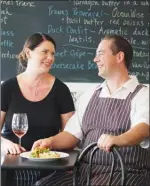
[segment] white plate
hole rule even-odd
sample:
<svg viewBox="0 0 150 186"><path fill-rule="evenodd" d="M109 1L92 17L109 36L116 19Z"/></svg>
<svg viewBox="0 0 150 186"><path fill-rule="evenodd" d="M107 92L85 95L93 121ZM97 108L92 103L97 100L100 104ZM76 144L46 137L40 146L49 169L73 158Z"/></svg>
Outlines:
<svg viewBox="0 0 150 186"><path fill-rule="evenodd" d="M30 157L31 151L27 151L29 152L24 152L20 154L21 157L26 158L33 161L52 161L61 159L69 157L69 154L67 153L54 151L51 152L55 152L59 154L61 156L58 158L34 158Z"/></svg>

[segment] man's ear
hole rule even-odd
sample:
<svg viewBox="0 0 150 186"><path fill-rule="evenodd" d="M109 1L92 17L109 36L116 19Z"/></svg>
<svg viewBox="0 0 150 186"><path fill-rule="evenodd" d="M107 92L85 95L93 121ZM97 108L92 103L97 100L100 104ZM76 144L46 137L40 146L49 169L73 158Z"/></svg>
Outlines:
<svg viewBox="0 0 150 186"><path fill-rule="evenodd" d="M24 50L26 55L29 60L31 56L31 50L29 48L25 48L25 50Z"/></svg>
<svg viewBox="0 0 150 186"><path fill-rule="evenodd" d="M119 53L118 51L117 58L117 62L120 63L124 62L125 58L124 52L120 51Z"/></svg>

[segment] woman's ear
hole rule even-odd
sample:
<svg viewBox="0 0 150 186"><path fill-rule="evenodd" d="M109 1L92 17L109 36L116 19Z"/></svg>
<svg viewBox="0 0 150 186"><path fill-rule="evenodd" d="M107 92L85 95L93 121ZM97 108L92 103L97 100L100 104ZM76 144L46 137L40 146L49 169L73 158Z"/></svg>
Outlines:
<svg viewBox="0 0 150 186"><path fill-rule="evenodd" d="M31 57L31 50L29 48L25 48L25 50L24 50L27 58L30 59Z"/></svg>

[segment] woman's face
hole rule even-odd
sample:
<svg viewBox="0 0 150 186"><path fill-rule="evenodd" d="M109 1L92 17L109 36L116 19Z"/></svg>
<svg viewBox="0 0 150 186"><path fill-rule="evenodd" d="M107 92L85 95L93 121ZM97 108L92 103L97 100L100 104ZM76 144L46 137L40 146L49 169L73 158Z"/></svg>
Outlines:
<svg viewBox="0 0 150 186"><path fill-rule="evenodd" d="M40 43L39 46L38 46L33 50L28 49L27 55L28 57L28 67L26 68L30 68L30 69L38 72L41 73L49 72L49 71L51 67L54 62L55 58L55 48L53 44L49 41L44 41Z"/></svg>

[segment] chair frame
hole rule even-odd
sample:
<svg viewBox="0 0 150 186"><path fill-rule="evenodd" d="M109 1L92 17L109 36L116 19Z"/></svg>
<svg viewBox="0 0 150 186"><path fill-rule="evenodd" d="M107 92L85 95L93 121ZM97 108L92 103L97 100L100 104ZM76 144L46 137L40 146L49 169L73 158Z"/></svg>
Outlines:
<svg viewBox="0 0 150 186"><path fill-rule="evenodd" d="M73 173L73 186L77 186L78 185L77 180L77 176L80 164L83 158L87 153L89 151L92 149L93 149L90 155L89 166L88 164L87 181L86 186L90 186L91 173L92 167L92 162L94 155L97 150L100 150L98 146L97 147L97 142L92 142L94 143L89 144L81 153L79 156L74 168ZM111 152L112 160L112 164L111 168L110 177L108 183L109 186L111 186L113 176L114 172L115 162L116 158L115 160L115 154L116 154L120 162L121 168L122 179L121 180L121 186L125 186L126 185L126 181L127 171L124 160L122 156L118 150L116 146L113 146L111 149L110 154Z"/></svg>

